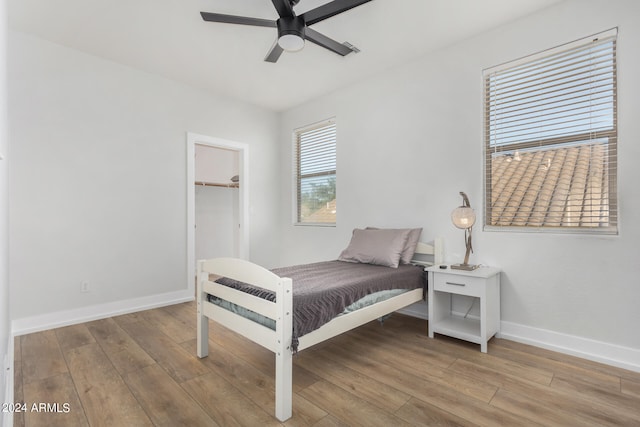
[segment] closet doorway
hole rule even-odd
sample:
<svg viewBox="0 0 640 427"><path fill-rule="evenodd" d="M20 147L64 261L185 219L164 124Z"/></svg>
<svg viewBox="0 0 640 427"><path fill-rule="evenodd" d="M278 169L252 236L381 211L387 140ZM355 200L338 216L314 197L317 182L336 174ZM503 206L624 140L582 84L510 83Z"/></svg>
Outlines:
<svg viewBox="0 0 640 427"><path fill-rule="evenodd" d="M195 288L196 264L198 259L221 257L233 257L247 259L249 255L248 214L248 145L236 142L197 134L187 133L187 211L188 215L187 228L187 261L188 283Z"/></svg>

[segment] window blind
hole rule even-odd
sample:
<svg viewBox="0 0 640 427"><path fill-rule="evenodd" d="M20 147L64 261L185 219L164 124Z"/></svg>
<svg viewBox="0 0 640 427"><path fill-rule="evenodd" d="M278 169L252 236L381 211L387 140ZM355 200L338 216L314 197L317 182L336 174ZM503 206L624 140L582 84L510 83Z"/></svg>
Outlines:
<svg viewBox="0 0 640 427"><path fill-rule="evenodd" d="M485 228L545 229L567 231L617 233L617 122L616 29L526 58L486 70L483 74L485 87Z"/></svg>
<svg viewBox="0 0 640 427"><path fill-rule="evenodd" d="M297 189L296 204L296 223L301 224L334 225L336 221L336 129L335 121L332 119L294 131L295 184Z"/></svg>

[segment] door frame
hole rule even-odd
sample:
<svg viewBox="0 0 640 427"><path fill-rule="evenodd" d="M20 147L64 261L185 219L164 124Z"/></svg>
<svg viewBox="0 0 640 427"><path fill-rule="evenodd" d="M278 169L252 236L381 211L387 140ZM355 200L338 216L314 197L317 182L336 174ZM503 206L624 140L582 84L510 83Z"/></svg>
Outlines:
<svg viewBox="0 0 640 427"><path fill-rule="evenodd" d="M249 145L244 143L188 132L187 137L187 275L188 289L195 293L196 264L195 253L195 145L202 145L236 151L239 153L239 171L240 181L238 202L239 226L238 257L248 260L250 252L249 241Z"/></svg>

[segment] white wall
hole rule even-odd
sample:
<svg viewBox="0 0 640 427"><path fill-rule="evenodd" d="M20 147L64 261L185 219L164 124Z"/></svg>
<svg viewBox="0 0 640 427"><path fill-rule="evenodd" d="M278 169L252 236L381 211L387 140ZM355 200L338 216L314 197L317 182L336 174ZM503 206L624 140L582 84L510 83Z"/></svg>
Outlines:
<svg viewBox="0 0 640 427"><path fill-rule="evenodd" d="M13 357L10 353L12 346L10 342L12 338L9 311L9 271L8 264L9 260L8 227L8 147L7 110L6 65L6 36L7 32L6 17L6 4L5 0L0 0L0 158L0 208L0 359L12 365ZM8 371L3 362L0 378L0 402L10 402L13 395L11 388L13 371L13 365ZM9 425L10 415L5 413L0 416L0 425Z"/></svg>
<svg viewBox="0 0 640 427"><path fill-rule="evenodd" d="M195 222L196 226L195 235L195 260L219 257L239 257L239 188L234 188L203 186L196 185L195 190Z"/></svg>
<svg viewBox="0 0 640 427"><path fill-rule="evenodd" d="M197 144L195 146L195 181L198 183L202 182L207 183L226 184L230 184L232 177L239 174L239 153L237 151Z"/></svg>
<svg viewBox="0 0 640 427"><path fill-rule="evenodd" d="M239 257L239 222L239 188L195 185L195 260L219 257ZM230 184L232 176L239 175L239 151L195 144L195 183Z"/></svg>
<svg viewBox="0 0 640 427"><path fill-rule="evenodd" d="M275 260L270 244L260 242L277 240L272 228L278 213L276 180L278 120L276 114L256 107L213 95L21 33L10 32L9 57L9 91L12 152L10 216L11 316L14 321L50 313L79 309L96 304L106 304L186 289L186 133L191 132L247 143L255 160L250 162L253 194L250 204L252 212L260 212L251 221L252 259L264 265L273 265ZM80 284L88 281L90 292L80 293Z"/></svg>
<svg viewBox="0 0 640 427"><path fill-rule="evenodd" d="M295 227L291 225L291 148L289 143L282 143L281 156L285 167L281 175L284 211L281 223L284 241L283 264L335 258L348 242L352 228L370 225L385 226L424 226L423 237L444 236L448 261L461 262L464 253L463 233L452 226L450 211L461 203L458 191L465 191L481 216L483 191L482 174L483 91L482 70L486 68L618 26L619 132L619 200L621 224L619 237L606 237L496 232L483 232L481 227L474 228L474 249L471 262L500 266L504 269L501 304L503 325L518 325L530 333L539 328L549 337L560 340L562 334L578 337L585 343L594 340L613 349L619 346L634 358L636 367L640 370L640 337L636 326L640 324L639 253L640 224L634 220L640 210L638 193L640 150L640 122L636 117L640 108L640 57L637 50L640 45L640 3L632 0L611 2L583 0L568 1L483 35L428 55L350 87L287 111L282 117L282 141L289 141L291 129L335 115L338 129L338 173L337 178L338 224L336 228Z"/></svg>

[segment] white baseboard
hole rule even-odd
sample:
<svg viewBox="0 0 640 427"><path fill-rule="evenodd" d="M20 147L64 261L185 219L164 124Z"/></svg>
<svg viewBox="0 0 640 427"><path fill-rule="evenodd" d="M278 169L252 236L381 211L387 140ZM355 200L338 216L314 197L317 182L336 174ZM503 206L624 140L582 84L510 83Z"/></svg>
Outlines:
<svg viewBox="0 0 640 427"><path fill-rule="evenodd" d="M119 301L100 304L69 310L50 313L12 320L12 335L16 336L100 319L160 307L195 300L193 289L173 292Z"/></svg>
<svg viewBox="0 0 640 427"><path fill-rule="evenodd" d="M501 330L498 337L559 352L610 365L633 371L640 372L640 349L636 349L575 336L527 326L501 320Z"/></svg>
<svg viewBox="0 0 640 427"><path fill-rule="evenodd" d="M7 359L10 365L5 382L6 396L13 396L13 336L21 335L90 321L135 312L195 300L192 290L183 290L174 292L96 305L70 310L12 320L12 335L8 344L9 353ZM498 337L547 349L630 370L640 373L640 349L636 349L523 325L501 320L501 330ZM417 303L415 307L410 306L400 311L406 314L427 319L426 310ZM8 425L5 412L2 425Z"/></svg>

